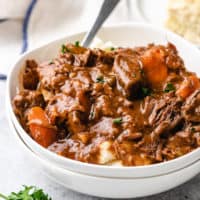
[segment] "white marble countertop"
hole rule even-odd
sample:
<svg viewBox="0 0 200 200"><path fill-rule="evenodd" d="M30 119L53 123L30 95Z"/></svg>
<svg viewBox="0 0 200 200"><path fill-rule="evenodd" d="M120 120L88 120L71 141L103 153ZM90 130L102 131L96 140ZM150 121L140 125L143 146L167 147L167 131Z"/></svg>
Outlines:
<svg viewBox="0 0 200 200"><path fill-rule="evenodd" d="M5 112L4 100L5 94L5 83L0 82L0 109L1 107L0 116L0 178L0 193L8 194L12 191L18 191L22 185L34 185L42 188L51 196L53 200L61 200L65 199L70 200L97 200L100 198L85 196L87 195L80 194L67 189L48 179L32 162L30 158L23 151L21 147L17 142L13 136L9 128L8 123L6 119ZM164 193L150 197L143 198L137 199L139 200L200 200L200 174L190 181L179 187Z"/></svg>

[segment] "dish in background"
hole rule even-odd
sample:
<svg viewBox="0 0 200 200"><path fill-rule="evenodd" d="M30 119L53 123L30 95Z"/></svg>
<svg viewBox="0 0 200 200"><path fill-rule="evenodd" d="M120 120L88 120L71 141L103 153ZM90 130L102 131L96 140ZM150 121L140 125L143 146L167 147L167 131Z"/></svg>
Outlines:
<svg viewBox="0 0 200 200"><path fill-rule="evenodd" d="M136 6L139 14L142 19L147 22L160 26L165 27L174 32L182 36L189 41L195 44L199 47L200 45L200 0L194 0L190 1L186 0L161 0L163 1L155 0L137 0L136 2Z"/></svg>

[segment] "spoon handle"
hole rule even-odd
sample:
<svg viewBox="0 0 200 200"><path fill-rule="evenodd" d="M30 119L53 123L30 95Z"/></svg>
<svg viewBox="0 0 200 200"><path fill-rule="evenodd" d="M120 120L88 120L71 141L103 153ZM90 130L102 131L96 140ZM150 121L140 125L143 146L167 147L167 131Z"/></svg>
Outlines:
<svg viewBox="0 0 200 200"><path fill-rule="evenodd" d="M103 23L111 13L115 7L119 2L121 0L104 0L104 1L97 17L92 27L87 33L84 38L82 42L82 46L87 47L89 46L99 29Z"/></svg>

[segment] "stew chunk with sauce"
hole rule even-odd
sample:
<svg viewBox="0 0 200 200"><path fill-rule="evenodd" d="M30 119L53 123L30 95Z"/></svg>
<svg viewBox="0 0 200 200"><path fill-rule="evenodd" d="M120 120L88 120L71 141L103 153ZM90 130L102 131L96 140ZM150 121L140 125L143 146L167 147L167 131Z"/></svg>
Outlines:
<svg viewBox="0 0 200 200"><path fill-rule="evenodd" d="M81 47L77 41L76 44L68 44L62 45L60 51L56 57L49 61L38 63L34 60L27 60L22 76L23 90L19 91L13 99L13 109L21 124L30 136L38 143L51 151L68 158L84 162L96 164L130 166L147 165L171 160L190 152L200 146L200 81L195 73L187 71L182 60L178 54L176 47L169 42L166 46L150 44L144 47L114 48L110 50L92 49Z"/></svg>

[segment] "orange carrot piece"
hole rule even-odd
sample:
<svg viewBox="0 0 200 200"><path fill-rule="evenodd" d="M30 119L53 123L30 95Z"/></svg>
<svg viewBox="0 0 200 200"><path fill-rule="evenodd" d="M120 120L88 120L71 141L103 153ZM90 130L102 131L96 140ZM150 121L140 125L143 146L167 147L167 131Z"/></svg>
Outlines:
<svg viewBox="0 0 200 200"><path fill-rule="evenodd" d="M55 141L56 141L56 131L53 127L52 129L51 126L45 113L43 109L39 107L34 107L32 108L31 108L28 114L28 118L30 133L33 139L38 143L44 147L48 147L50 145Z"/></svg>
<svg viewBox="0 0 200 200"><path fill-rule="evenodd" d="M200 88L200 82L197 76L195 75L191 75L189 76L188 77L188 78L184 80L180 87L177 91L176 94L182 98L184 99L191 95L196 89Z"/></svg>
<svg viewBox="0 0 200 200"><path fill-rule="evenodd" d="M146 77L149 83L154 87L155 87L163 83L166 79L168 75L168 71L167 67L165 63L164 52L161 50L157 48L153 48L144 53L144 54L142 57L143 69Z"/></svg>

